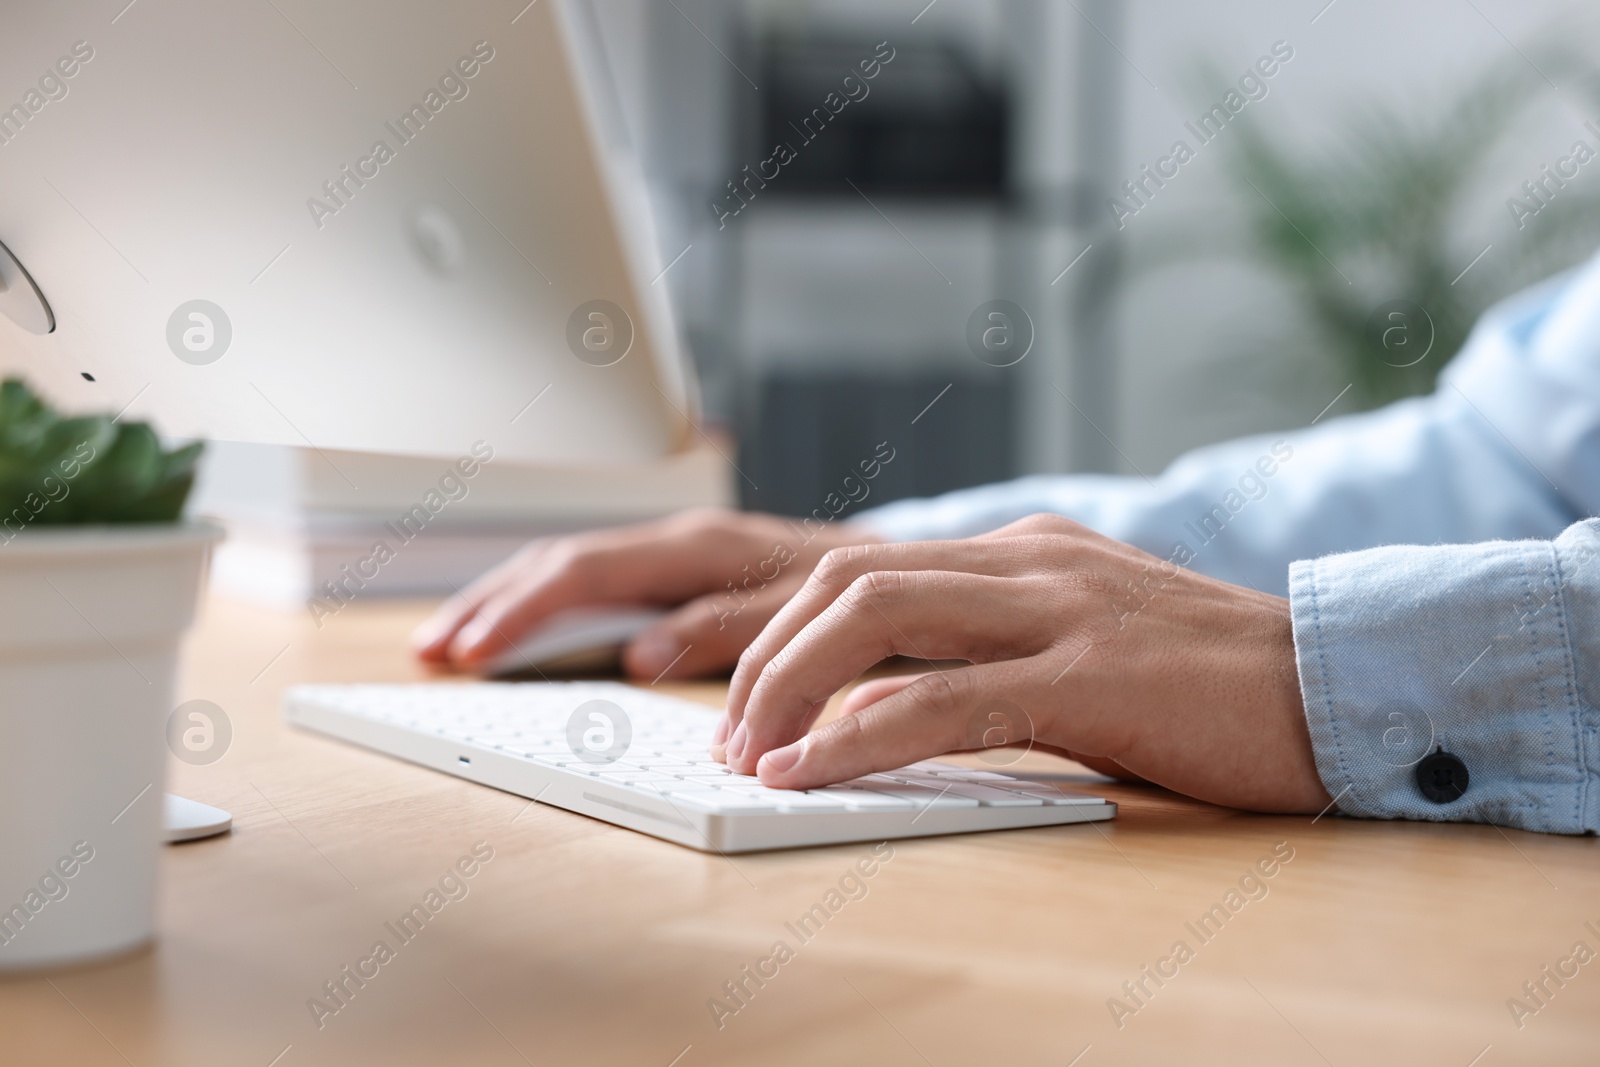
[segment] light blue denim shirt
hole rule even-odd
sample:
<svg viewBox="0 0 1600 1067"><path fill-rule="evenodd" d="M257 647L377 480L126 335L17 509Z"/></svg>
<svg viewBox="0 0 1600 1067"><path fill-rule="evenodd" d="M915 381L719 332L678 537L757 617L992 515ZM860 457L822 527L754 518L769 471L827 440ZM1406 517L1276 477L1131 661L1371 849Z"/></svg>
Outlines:
<svg viewBox="0 0 1600 1067"><path fill-rule="evenodd" d="M1343 813L1374 817L1485 821L1532 830L1572 833L1600 830L1600 525L1582 520L1600 513L1600 263L1599 259L1506 300L1483 317L1433 395L1300 429L1209 446L1182 456L1155 480L1111 476L1040 476L872 509L855 520L894 540L966 537L1041 511L1062 514L1168 559L1181 547L1193 570L1290 597L1306 716L1323 782ZM1451 803L1433 803L1418 788L1416 765L1439 748L1462 759L1470 776L1467 791Z"/></svg>

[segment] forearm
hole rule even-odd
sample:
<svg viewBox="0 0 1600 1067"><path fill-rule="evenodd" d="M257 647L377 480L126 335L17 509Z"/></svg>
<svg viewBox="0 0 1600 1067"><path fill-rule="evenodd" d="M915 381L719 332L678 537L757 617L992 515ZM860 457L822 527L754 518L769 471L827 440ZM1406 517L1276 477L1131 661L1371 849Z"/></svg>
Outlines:
<svg viewBox="0 0 1600 1067"><path fill-rule="evenodd" d="M1574 277L1553 279L1506 302L1485 317L1432 396L1404 401L1368 414L1321 419L1318 426L1205 447L1184 455L1156 479L1080 475L1028 478L925 500L900 502L864 513L859 519L893 540L963 537L983 532L1033 513L1056 513L1214 577L1283 595L1290 561L1386 544L1457 543L1528 537L1551 538L1580 517L1600 513L1600 379L1590 339L1600 332L1600 265Z"/></svg>
<svg viewBox="0 0 1600 1067"><path fill-rule="evenodd" d="M1189 452L1154 480L1093 475L1037 477L957 492L929 500L899 502L863 513L858 521L894 541L973 536L1035 512L1062 514L1110 536L1209 575L1283 596L1291 561L1391 543L1459 542L1536 536L1550 538L1578 517L1458 394L1453 391L1307 429L1238 440Z"/></svg>

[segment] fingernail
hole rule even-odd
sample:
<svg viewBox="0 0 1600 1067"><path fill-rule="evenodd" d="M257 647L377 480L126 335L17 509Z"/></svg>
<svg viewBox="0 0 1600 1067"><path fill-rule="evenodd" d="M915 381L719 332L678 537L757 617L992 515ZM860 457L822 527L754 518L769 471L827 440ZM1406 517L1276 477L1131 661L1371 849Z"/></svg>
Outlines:
<svg viewBox="0 0 1600 1067"><path fill-rule="evenodd" d="M654 675L668 668L680 654L682 649L676 638L669 631L653 630L645 633L636 639L630 650L630 657L640 672Z"/></svg>
<svg viewBox="0 0 1600 1067"><path fill-rule="evenodd" d="M422 649L437 643L444 635L445 631L443 626L430 620L421 624L414 629L410 637L411 646L415 649Z"/></svg>
<svg viewBox="0 0 1600 1067"><path fill-rule="evenodd" d="M719 746L725 744L728 738L729 730L729 718L725 715L720 717L716 725L711 740L711 744Z"/></svg>
<svg viewBox="0 0 1600 1067"><path fill-rule="evenodd" d="M747 733L745 724L742 720L733 733L726 750L729 761L738 759L742 756L747 740Z"/></svg>
<svg viewBox="0 0 1600 1067"><path fill-rule="evenodd" d="M800 761L807 747L807 739L803 739L788 746L768 752L759 762L757 770L766 769L778 774L792 770Z"/></svg>
<svg viewBox="0 0 1600 1067"><path fill-rule="evenodd" d="M453 656L471 659L494 632L494 628L482 618L475 618L462 627L452 640L450 647Z"/></svg>

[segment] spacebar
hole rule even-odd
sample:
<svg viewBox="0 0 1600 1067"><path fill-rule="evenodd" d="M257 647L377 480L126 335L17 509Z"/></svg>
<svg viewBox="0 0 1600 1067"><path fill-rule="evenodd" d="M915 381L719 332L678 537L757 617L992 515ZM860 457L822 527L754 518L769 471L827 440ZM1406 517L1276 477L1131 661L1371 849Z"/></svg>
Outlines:
<svg viewBox="0 0 1600 1067"><path fill-rule="evenodd" d="M969 808L978 807L980 802L977 798L959 795L951 788L933 789L870 776L859 781L860 787L874 792L904 799L920 808Z"/></svg>

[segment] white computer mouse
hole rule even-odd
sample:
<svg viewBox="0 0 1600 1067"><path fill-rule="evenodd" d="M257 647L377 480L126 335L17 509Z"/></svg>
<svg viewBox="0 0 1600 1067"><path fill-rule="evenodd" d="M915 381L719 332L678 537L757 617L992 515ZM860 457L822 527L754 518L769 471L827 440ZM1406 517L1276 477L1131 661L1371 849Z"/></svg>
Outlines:
<svg viewBox="0 0 1600 1067"><path fill-rule="evenodd" d="M632 604L573 608L556 613L522 638L515 646L486 663L482 673L496 676L542 670L570 671L597 668L615 664L622 646L668 613L663 609Z"/></svg>
<svg viewBox="0 0 1600 1067"><path fill-rule="evenodd" d="M232 826L232 816L228 811L169 793L164 795L163 822L165 842L176 843L202 839L226 832Z"/></svg>

